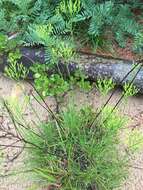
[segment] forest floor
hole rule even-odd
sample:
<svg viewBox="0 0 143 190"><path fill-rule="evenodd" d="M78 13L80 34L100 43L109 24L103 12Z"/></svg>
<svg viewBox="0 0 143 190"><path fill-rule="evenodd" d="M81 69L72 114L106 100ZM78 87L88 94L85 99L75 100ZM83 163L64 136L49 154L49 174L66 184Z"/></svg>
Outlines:
<svg viewBox="0 0 143 190"><path fill-rule="evenodd" d="M129 130L136 127L143 133L143 95L138 96L130 98L126 104L122 103L119 107L121 114L127 115L131 120L129 126ZM119 190L143 190L143 149L139 153L132 158L132 165L130 168L130 173L129 178L123 185ZM91 105L95 109L99 108L107 99L110 94L104 98L100 96L99 92L94 89L89 93L82 92L77 89L67 94L64 101L62 106L66 105L70 96L76 105ZM26 93L30 95L31 87L27 82L21 83L22 87L21 89L17 86L16 82L4 77L5 76L0 75L0 98L8 98L12 96L17 96L21 103ZM12 176L5 178L0 178L0 190L41 190L40 188L36 188L31 181L31 176L21 175ZM23 155L21 155L16 162L6 163L4 165L5 171L13 170L17 168L22 168L23 164ZM38 115L44 120L48 117L46 112L36 101L31 99L31 104L34 109L38 111ZM5 125L5 126L12 124L7 114L4 110L2 105L0 105L0 123L2 119ZM36 119L35 115L29 106L25 111L25 115L28 120L31 119L35 120ZM121 96L121 90L118 90L114 95L110 103L110 104L114 105ZM56 109L55 102L54 98L47 98L46 100L53 110Z"/></svg>
<svg viewBox="0 0 143 190"><path fill-rule="evenodd" d="M80 52L88 54L93 54L95 53L97 55L103 56L116 58L134 61L143 59L143 57L142 52L137 51L133 51L133 40L130 38L127 39L126 46L123 48L118 45L113 39L113 37L112 35L110 40L108 39L104 45L95 49L91 48L91 45L89 44L86 46L80 49ZM109 38L111 37L109 36L108 36Z"/></svg>

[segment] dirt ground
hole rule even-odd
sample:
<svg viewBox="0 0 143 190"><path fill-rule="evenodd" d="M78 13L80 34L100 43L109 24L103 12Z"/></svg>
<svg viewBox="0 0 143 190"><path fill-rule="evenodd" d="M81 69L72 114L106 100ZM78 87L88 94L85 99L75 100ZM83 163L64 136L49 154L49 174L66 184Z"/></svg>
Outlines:
<svg viewBox="0 0 143 190"><path fill-rule="evenodd" d="M137 127L143 134L143 96L142 95L130 98L127 103L122 103L119 107L121 113L130 117L131 121L128 127ZM123 185L119 190L143 190L143 150L133 157L132 166L130 169L130 174L129 178ZM0 75L0 98L18 97L18 98L22 104L25 94L30 94L32 88L27 82L21 83L22 89L13 81ZM93 106L95 110L102 105L103 105L106 100L110 94L106 97L101 97L99 93L94 89L89 93L82 92L76 89L70 93L66 96L64 101L63 106L66 105L70 97L75 104L80 105L85 104ZM0 177L0 190L42 190L35 185L35 183L32 183L32 176L23 174L22 175L12 176L6 178ZM34 120L38 117L33 112L33 108L38 111L38 116L43 120L47 118L47 113L35 100L31 98L30 103L31 101L31 106L27 106L24 111L25 115L28 120L34 119ZM4 163L5 172L10 170L18 168L17 167L22 169L23 165L23 156L22 154L16 163L10 162L12 163ZM2 105L0 103L0 123L2 118L6 126L11 125L11 121L10 121L8 116L5 112ZM117 102L121 95L121 90L117 90L110 102L113 106ZM56 109L55 104L55 100L52 98L47 98L46 101L53 110ZM0 172L2 167L0 166Z"/></svg>

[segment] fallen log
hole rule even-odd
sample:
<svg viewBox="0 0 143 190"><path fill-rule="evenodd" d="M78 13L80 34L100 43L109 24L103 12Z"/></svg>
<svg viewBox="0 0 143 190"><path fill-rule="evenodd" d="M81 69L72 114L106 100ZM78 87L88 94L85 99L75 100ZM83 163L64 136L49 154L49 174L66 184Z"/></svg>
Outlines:
<svg viewBox="0 0 143 190"><path fill-rule="evenodd" d="M64 63L60 61L58 65L58 66L63 74L67 74L67 67L69 68L68 69L71 74L76 71L80 70L86 74L89 80L94 81L95 81L99 78L112 78L113 81L118 85L122 86L126 82L131 82L136 73L138 69L139 68L137 68L126 77L125 76L131 71L134 66L133 62L129 60L116 59L112 58L108 58L100 56L84 54L80 54L78 59L65 64ZM34 64L35 63L45 64L45 53L43 48L36 48L24 47L20 49L20 50L22 54L22 57L20 61L25 66L28 68ZM139 89L140 93L143 93L143 68L141 68L134 80L133 84ZM8 65L7 56L4 56L1 58L0 71L4 72L4 68ZM33 79L33 74L31 71L27 79ZM57 69L55 69L54 72L57 72Z"/></svg>

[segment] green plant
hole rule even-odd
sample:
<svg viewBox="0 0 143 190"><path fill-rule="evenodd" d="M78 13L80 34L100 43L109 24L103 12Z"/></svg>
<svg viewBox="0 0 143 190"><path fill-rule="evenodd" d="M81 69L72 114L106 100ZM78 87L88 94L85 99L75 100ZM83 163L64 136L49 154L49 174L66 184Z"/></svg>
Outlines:
<svg viewBox="0 0 143 190"><path fill-rule="evenodd" d="M8 39L7 36L1 34L0 37L0 52L3 52L5 49L6 48Z"/></svg>
<svg viewBox="0 0 143 190"><path fill-rule="evenodd" d="M13 39L9 40L8 36L3 34L0 34L0 55L3 55L3 53L7 53L11 52L17 47L19 43L18 44L18 39Z"/></svg>
<svg viewBox="0 0 143 190"><path fill-rule="evenodd" d="M67 77L64 77L60 70L58 70L59 72L58 74L54 74L47 76L48 66L44 64L43 65L36 63L31 68L32 71L34 75L34 81L36 89L45 97L48 96L59 96L65 93L71 89L76 86L85 91L87 91L91 90L92 86L89 81L86 81L87 77L81 72L77 71L72 77L67 67Z"/></svg>
<svg viewBox="0 0 143 190"><path fill-rule="evenodd" d="M75 57L75 51L73 41L72 43L69 39L68 41L56 40L56 45L57 43L56 47L52 48L52 51L53 57L58 57L58 59L62 59L63 61L67 62L71 60Z"/></svg>
<svg viewBox="0 0 143 190"><path fill-rule="evenodd" d="M60 6L59 4L59 9L62 14L65 14L63 15L70 19L75 17L79 12L81 9L81 0L76 0L74 1L71 0L67 1L61 1Z"/></svg>
<svg viewBox="0 0 143 190"><path fill-rule="evenodd" d="M61 76L57 74L53 74L49 77L45 74L40 76L36 75L35 75L36 77L34 81L35 83L35 85L38 91L41 92L44 97L49 96L57 96L61 95L66 92L68 91L69 87L69 86L68 82L64 80Z"/></svg>
<svg viewBox="0 0 143 190"><path fill-rule="evenodd" d="M139 91L139 89L133 84L125 83L123 87L124 91L123 93L126 98L130 97L131 96L135 96Z"/></svg>
<svg viewBox="0 0 143 190"><path fill-rule="evenodd" d="M77 109L73 104L70 104L67 109L47 122L42 123L38 126L34 128L30 126L23 126L23 121L21 125L14 119L14 125L18 124L18 136L26 149L27 146L27 157L25 161L25 167L43 184L47 185L47 187L55 189L60 188L64 190L71 189L86 190L90 189L107 190L111 190L121 185L128 173L130 158L134 151L138 148L137 143L141 145L143 143L141 136L135 135L126 137L126 142L125 151L121 151L120 148L122 142L119 137L119 133L126 123L126 119L119 116L118 112L112 112L112 108L106 106L95 125L90 128L90 122L97 114L89 107ZM9 113L10 113L9 107L7 105L6 107ZM107 116L108 114L108 120L105 120Z"/></svg>
<svg viewBox="0 0 143 190"><path fill-rule="evenodd" d="M31 36L29 28L41 25L52 25L52 37L61 37L68 36L76 38L78 35L78 39L82 39L82 35L79 35L81 33L85 33L89 37L89 41L95 42L93 43L97 45L96 40L100 38L107 39L104 35L107 31L111 31L111 32L120 46L125 47L127 37L130 36L134 38L141 31L139 30L143 27L135 20L139 20L139 16L135 14L133 14L133 10L137 8L141 10L143 8L141 0L135 1L126 1L126 2L118 0L116 2L113 0L109 1L105 1L83 0L56 0L52 1L36 0L27 0L23 1L21 0L17 1L11 0L0 0L0 14L1 18L0 25L0 29L4 34L10 33L17 32L21 38L27 45L35 43L35 38ZM140 17L142 18L142 14ZM38 42L38 38L36 41Z"/></svg>
<svg viewBox="0 0 143 190"><path fill-rule="evenodd" d="M133 49L138 52L142 53L143 49L143 32L138 32L140 33L137 33L135 37Z"/></svg>
<svg viewBox="0 0 143 190"><path fill-rule="evenodd" d="M110 79L106 78L103 79L99 78L98 78L96 83L96 87L103 96L107 95L109 91L113 89L115 86L115 84L111 78Z"/></svg>
<svg viewBox="0 0 143 190"><path fill-rule="evenodd" d="M47 73L49 66L45 65L46 64L41 65L41 64L36 63L29 69L33 72L34 78L34 82L36 89L41 93L43 97L50 96L56 96L56 97L63 94L69 90L69 85L68 81L64 80L64 79L60 72L60 74L49 74L49 77Z"/></svg>
<svg viewBox="0 0 143 190"><path fill-rule="evenodd" d="M72 87L73 86L77 86L81 89L85 91L89 91L93 88L92 87L91 83L87 80L87 76L83 73L80 71L76 71L78 72L75 72L73 76L70 76L70 81L69 81Z"/></svg>
<svg viewBox="0 0 143 190"><path fill-rule="evenodd" d="M52 66L53 66L58 63L59 60L66 62L73 59L76 56L75 51L75 45L72 39L70 38L66 39L62 39L64 38L54 36L52 30L53 30L53 26L50 24L46 25L35 25L31 27L29 27L29 34L27 34L30 42L32 45L36 44L40 44L45 46L45 62L48 63L49 67Z"/></svg>
<svg viewBox="0 0 143 190"><path fill-rule="evenodd" d="M8 62L9 62L8 66L5 67L5 74L9 77L15 80L25 79L27 77L28 73L29 72L27 68L22 65L24 64L17 62L20 60L21 56L20 51L18 50L13 53L9 53Z"/></svg>

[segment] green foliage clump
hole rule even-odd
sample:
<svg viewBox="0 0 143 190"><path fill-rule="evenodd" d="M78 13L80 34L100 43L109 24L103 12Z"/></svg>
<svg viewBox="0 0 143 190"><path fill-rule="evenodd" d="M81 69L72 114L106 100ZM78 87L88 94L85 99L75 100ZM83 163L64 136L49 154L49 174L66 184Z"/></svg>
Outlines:
<svg viewBox="0 0 143 190"><path fill-rule="evenodd" d="M63 79L60 75L56 74L52 74L49 78L47 75L42 75L38 77L37 75L37 78L35 80L35 85L38 91L41 92L42 96L46 97L47 96L55 96L62 95L63 93L68 91L69 87L69 86L68 82Z"/></svg>
<svg viewBox="0 0 143 190"><path fill-rule="evenodd" d="M73 76L70 76L70 81L71 87L74 86L76 86L80 88L80 89L85 91L86 92L90 91L91 90L93 85L87 80L88 78L85 74L80 71L76 71Z"/></svg>
<svg viewBox="0 0 143 190"><path fill-rule="evenodd" d="M15 39L9 40L7 35L1 34L0 35L0 55L3 55L3 53L7 53L11 51L14 51L15 49L18 45L18 41Z"/></svg>
<svg viewBox="0 0 143 190"><path fill-rule="evenodd" d="M125 83L123 87L124 91L123 93L126 98L130 97L131 96L135 96L139 91L139 89L133 84Z"/></svg>
<svg viewBox="0 0 143 190"><path fill-rule="evenodd" d="M23 64L18 62L21 58L21 55L19 50L16 51L12 53L9 53L8 62L9 62L8 66L5 67L5 72L6 76L7 76L15 80L19 81L21 79L25 79L27 76L29 72L29 71L26 67L25 68Z"/></svg>
<svg viewBox="0 0 143 190"><path fill-rule="evenodd" d="M120 46L125 47L126 43L126 37L129 36L135 37L140 31L142 27L136 20L137 20L139 16L134 14L132 10L137 8L141 10L143 9L142 2L141 0L137 1L129 1L123 2L119 0L104 1L84 0L56 0L52 1L38 0L32 1L34 0L20 0L16 1L12 0L0 0L0 13L1 17L0 26L0 30L4 33L18 32L24 41L28 44L33 44L36 40L38 44L41 42L34 38L31 34L30 28L39 27L52 26L52 31L51 29L52 36L61 37L68 36L76 38L78 35L78 39L84 39L86 35L87 42L88 41L94 42L92 43L97 45L96 41L101 38L105 36L109 30L113 35Z"/></svg>
<svg viewBox="0 0 143 190"><path fill-rule="evenodd" d="M96 87L103 96L107 95L109 91L111 91L113 88L114 90L115 84L112 79L113 78L107 79L109 78L103 78L105 79L98 78L96 83Z"/></svg>
<svg viewBox="0 0 143 190"><path fill-rule="evenodd" d="M136 34L134 42L133 47L136 52L142 53L143 49L143 32L140 32Z"/></svg>
<svg viewBox="0 0 143 190"><path fill-rule="evenodd" d="M45 65L35 64L34 65L31 69L34 74L34 81L36 89L38 90L43 97L50 96L58 96L62 95L68 91L72 89L76 86L85 91L87 91L91 90L92 86L89 81L86 81L87 77L82 73L80 72L76 72L72 77L70 74L67 67L67 74L69 74L70 75L65 78L63 74L59 69L59 73L57 74L52 74L49 76L47 76L47 74L48 66Z"/></svg>
<svg viewBox="0 0 143 190"><path fill-rule="evenodd" d="M121 142L119 136L119 132L124 126L126 122L125 118L119 116L117 112L111 112L112 108L108 107L104 110L94 126L91 127L90 122L94 119L96 115L90 107L78 109L73 105L69 105L67 109L57 116L55 121L53 119L46 123L42 123L38 126L38 130L26 127L19 130L25 142L28 142L31 148L27 148L28 153L27 155L26 166L33 174L37 176L39 181L54 189L60 188L64 190L71 189L86 190L90 189L107 190L111 190L121 185L128 173L128 167L131 154L135 151L133 147L139 143L138 135L133 135L126 138L127 143L129 147L125 145L126 151L121 151L120 148ZM104 119L108 116L108 120ZM130 144L131 146L131 153L130 150Z"/></svg>

